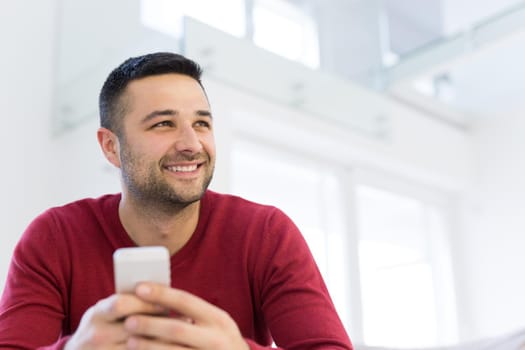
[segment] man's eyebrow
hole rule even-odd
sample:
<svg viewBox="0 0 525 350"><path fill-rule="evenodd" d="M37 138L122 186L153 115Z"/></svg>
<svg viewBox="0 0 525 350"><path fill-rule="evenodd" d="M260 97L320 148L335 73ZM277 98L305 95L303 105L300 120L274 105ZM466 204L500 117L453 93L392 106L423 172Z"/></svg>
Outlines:
<svg viewBox="0 0 525 350"><path fill-rule="evenodd" d="M208 117L212 118L212 113L208 110L197 110L196 113L197 115L202 116Z"/></svg>
<svg viewBox="0 0 525 350"><path fill-rule="evenodd" d="M142 120L143 123L145 123L152 119L153 119L159 116L175 116L178 114L177 111L171 109L168 109L164 110L157 110L150 113L145 116Z"/></svg>
<svg viewBox="0 0 525 350"><path fill-rule="evenodd" d="M143 124L159 116L175 116L179 114L176 110L168 109L164 110L157 110L150 113L145 116L142 120ZM197 110L195 113L196 115L201 116L212 118L212 113L208 110Z"/></svg>

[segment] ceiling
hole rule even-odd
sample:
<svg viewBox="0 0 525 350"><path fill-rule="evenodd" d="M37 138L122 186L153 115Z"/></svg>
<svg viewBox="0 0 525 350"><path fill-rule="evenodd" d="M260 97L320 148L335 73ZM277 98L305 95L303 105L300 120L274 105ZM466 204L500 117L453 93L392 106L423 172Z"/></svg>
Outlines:
<svg viewBox="0 0 525 350"><path fill-rule="evenodd" d="M449 16L457 18L455 25L450 28L442 28L442 35L404 54L396 65L389 68L387 72L389 76L388 91L397 98L406 102L427 110L436 116L455 125L468 128L484 118L493 118L500 115L525 111L525 100L523 96L523 86L525 82L525 2L517 0L513 3L492 1L490 12L481 13L476 17L460 15L468 10L463 6L451 7Z"/></svg>
<svg viewBox="0 0 525 350"><path fill-rule="evenodd" d="M316 17L330 6L336 22L345 20L346 24L337 27L341 33L330 32L327 37L335 37L344 44L337 47L339 56L344 56L343 63L332 71L361 83L365 81L355 71L374 71L376 76L369 75L376 83L365 84L426 112L442 121L466 130L481 120L499 115L525 111L525 99L523 95L525 80L525 1L521 0L326 0L319 2L312 0L287 0L310 10ZM374 62L373 55L378 56L380 63ZM371 43L375 42L375 49L370 49ZM352 66L352 72L344 66ZM345 45L350 52L345 54ZM360 50L356 56L356 46ZM378 75L381 83L377 85ZM364 64L369 66L359 68Z"/></svg>

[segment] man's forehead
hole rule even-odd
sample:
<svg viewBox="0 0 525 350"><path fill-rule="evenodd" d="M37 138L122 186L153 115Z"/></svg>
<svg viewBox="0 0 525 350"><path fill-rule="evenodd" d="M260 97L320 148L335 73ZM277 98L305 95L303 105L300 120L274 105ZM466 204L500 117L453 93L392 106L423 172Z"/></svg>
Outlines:
<svg viewBox="0 0 525 350"><path fill-rule="evenodd" d="M192 96L196 98L207 98L205 91L199 82L190 76L179 74L164 74L160 75L155 75L133 80L129 82L126 88L123 92L123 96L127 94L134 98L142 96L153 95L162 93L169 94L177 93L186 98Z"/></svg>

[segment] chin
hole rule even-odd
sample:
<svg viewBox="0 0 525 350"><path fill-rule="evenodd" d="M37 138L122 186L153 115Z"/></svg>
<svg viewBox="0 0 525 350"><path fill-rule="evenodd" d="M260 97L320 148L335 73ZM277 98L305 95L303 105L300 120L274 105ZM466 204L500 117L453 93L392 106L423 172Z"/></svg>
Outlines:
<svg viewBox="0 0 525 350"><path fill-rule="evenodd" d="M173 196L175 200L182 204L190 204L200 200L203 196L206 191L206 188L196 191L181 193L174 193L174 196Z"/></svg>

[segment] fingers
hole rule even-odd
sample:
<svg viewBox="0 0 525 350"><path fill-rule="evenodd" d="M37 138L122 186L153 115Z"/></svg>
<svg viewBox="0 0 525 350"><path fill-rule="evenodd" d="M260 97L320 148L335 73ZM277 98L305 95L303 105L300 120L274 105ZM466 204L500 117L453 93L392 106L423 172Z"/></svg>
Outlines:
<svg viewBox="0 0 525 350"><path fill-rule="evenodd" d="M164 317L160 317L141 315L137 315L128 317L124 323L125 330L130 334L127 344L127 349L169 349L173 350L180 349L202 349L225 350L249 350L249 347L238 330L233 321L228 327L223 328L217 325L201 325L187 322L183 320Z"/></svg>
<svg viewBox="0 0 525 350"><path fill-rule="evenodd" d="M114 323L110 324L98 323L94 323L87 326L79 327L79 328L72 339L76 345L65 349L103 348L110 346L120 348L124 348L126 342L129 337L129 333L125 329L123 323Z"/></svg>
<svg viewBox="0 0 525 350"><path fill-rule="evenodd" d="M132 335L129 342L133 342L136 349L146 348L151 349L156 349L155 344L167 343L185 349L189 348L194 349L232 350L239 349L245 350L249 348L242 336L234 320L225 311L190 293L153 283L140 283L135 290L136 295L145 302L162 306L174 311L181 316L177 318L165 318L143 315L132 315L126 319L124 327Z"/></svg>
<svg viewBox="0 0 525 350"><path fill-rule="evenodd" d="M128 316L134 314L161 314L166 310L160 306L149 303L146 301L138 298L134 295L130 294L116 294L101 300L95 305L94 312L94 318L100 318L108 322L112 322L119 321Z"/></svg>
<svg viewBox="0 0 525 350"><path fill-rule="evenodd" d="M183 345L179 345L170 343L161 343L148 339L141 338L137 337L130 338L126 344L126 349L131 350L139 350L143 349L152 350L187 350L191 348Z"/></svg>
<svg viewBox="0 0 525 350"><path fill-rule="evenodd" d="M128 342L128 347L130 342L143 345L147 344L151 345L165 343L174 344L188 348L202 348L208 341L207 336L207 332L202 332L202 329L195 325L180 319L161 317L135 315L137 316L130 316L124 323L125 328L132 336Z"/></svg>
<svg viewBox="0 0 525 350"><path fill-rule="evenodd" d="M121 348L124 348L126 342L129 337L129 333L125 330L123 322L117 322L134 310L146 310L152 307L147 303L133 296L114 295L100 301L88 309L84 314L77 329L68 342L65 348L66 350L73 349Z"/></svg>
<svg viewBox="0 0 525 350"><path fill-rule="evenodd" d="M224 318L229 318L228 314L214 305L190 293L180 290L169 288L158 284L150 283L140 283L135 290L137 296L145 301L153 304L162 306L175 311L192 320L196 323L215 323L224 321Z"/></svg>
<svg viewBox="0 0 525 350"><path fill-rule="evenodd" d="M130 337L130 333L126 329L123 321L131 315L156 315L165 313L165 308L155 305L132 294L116 294L101 300L87 310L85 314L83 315L78 328L68 342L65 349L97 349L101 348L124 349Z"/></svg>

